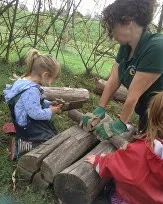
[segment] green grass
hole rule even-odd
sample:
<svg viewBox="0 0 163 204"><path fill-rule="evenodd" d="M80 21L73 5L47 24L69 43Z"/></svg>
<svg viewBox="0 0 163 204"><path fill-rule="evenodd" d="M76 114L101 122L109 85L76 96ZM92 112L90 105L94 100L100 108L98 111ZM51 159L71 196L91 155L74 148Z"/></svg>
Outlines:
<svg viewBox="0 0 163 204"><path fill-rule="evenodd" d="M85 62L86 62L90 55L94 46L95 46L99 33L99 22L86 19L82 19L78 17L75 20L75 26L74 30L76 38L76 42L80 48L84 51L83 57ZM24 36L20 41L21 35L24 35L25 29L23 30L15 40L16 46L12 41L9 57L9 62L14 63L12 62L18 61L19 58L16 52L16 48L19 50L24 46L20 54L22 58L33 45L34 43L35 23L32 23L35 18L33 15L31 19L27 25L26 20L29 17L25 17L31 13L22 11L17 13L17 19L22 18L16 21L14 29L14 36L17 35L18 30L22 25L28 28L28 31L31 35L31 40L28 36ZM61 64L68 65L74 74L80 74L86 71L86 69L82 60L78 53L75 49L75 45L72 27L72 23L71 20L68 26L69 28L69 37L66 49L63 53L64 59L62 56L60 51L58 59ZM57 33L60 34L62 30L64 18L66 18L62 16L60 16L50 29L46 38L46 44L48 45L49 49L52 48L53 44L56 40L57 36L53 31L54 27L55 27ZM92 72L100 75L104 77L110 73L110 69L113 63L108 57L104 57L100 59L100 60L92 71ZM46 29L50 23L51 17L40 15L40 19L43 19L43 25L40 25L38 29L39 34L42 34ZM0 31L2 39L2 43L7 37L6 34L7 32L9 36L9 31L7 31L7 28L4 22L2 23L3 19L4 18L0 17ZM39 44L38 42L37 49L47 53L47 49L42 39ZM98 49L105 51L103 47L108 48L110 47L110 43L106 39ZM90 69L94 63L94 55L90 59L88 67ZM55 46L52 53L55 57L57 47ZM9 13L12 17L13 13L13 10L9 8ZM1 54L1 57L5 58L6 51ZM0 52L3 50L4 46L0 46ZM99 56L95 55L95 59L98 60ZM8 23L7 15L6 20ZM4 16L8 14L5 13ZM5 45L7 45L7 41Z"/></svg>
<svg viewBox="0 0 163 204"><path fill-rule="evenodd" d="M65 51L63 51L63 57L60 52L58 56L58 62L64 66L61 67L68 67L69 71L70 72L74 75L84 74L82 73L86 72L86 68L85 68L79 55L74 49L69 49ZM111 69L113 65L113 60L108 60L104 58L98 62L97 65L97 70L94 68L92 72L92 73L100 75L101 77L105 77L109 75L111 71ZM9 74L14 72L16 71L21 74L22 73L24 72L24 68L22 67L17 67L17 71L14 66L13 68L10 64L10 72ZM12 52L10 55L10 63L13 63L19 59L17 54L15 53L17 52ZM27 48L22 52L21 56L22 58L26 54L29 49ZM51 53L54 57L56 56L56 52L55 51ZM42 51L40 50L41 53L47 53L46 51Z"/></svg>

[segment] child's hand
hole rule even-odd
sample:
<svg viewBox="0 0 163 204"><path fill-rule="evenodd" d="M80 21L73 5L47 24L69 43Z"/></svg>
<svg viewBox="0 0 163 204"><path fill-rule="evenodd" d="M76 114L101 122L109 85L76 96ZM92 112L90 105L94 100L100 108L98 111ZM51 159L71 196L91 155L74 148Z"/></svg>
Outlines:
<svg viewBox="0 0 163 204"><path fill-rule="evenodd" d="M61 110L61 109L63 105L61 104L54 106L50 105L50 109L52 110L53 114L54 114L60 110Z"/></svg>
<svg viewBox="0 0 163 204"><path fill-rule="evenodd" d="M97 156L94 155L89 155L91 156L87 156L84 160L84 161L89 163L93 165L95 161L95 157Z"/></svg>
<svg viewBox="0 0 163 204"><path fill-rule="evenodd" d="M64 104L66 102L62 99L59 99L57 98L51 102L52 107L53 106L56 106L60 104Z"/></svg>

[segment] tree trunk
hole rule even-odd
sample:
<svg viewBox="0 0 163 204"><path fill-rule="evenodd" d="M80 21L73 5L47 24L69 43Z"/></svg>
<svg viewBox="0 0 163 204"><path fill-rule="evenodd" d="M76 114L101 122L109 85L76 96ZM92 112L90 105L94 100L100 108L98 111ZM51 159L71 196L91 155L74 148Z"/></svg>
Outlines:
<svg viewBox="0 0 163 204"><path fill-rule="evenodd" d="M19 0L16 0L16 2L14 10L13 18L10 31L8 42L6 54L6 60L7 62L9 58L10 48L13 38L14 27L15 25L17 12Z"/></svg>
<svg viewBox="0 0 163 204"><path fill-rule="evenodd" d="M7 5L3 8L4 9L0 8L0 17L5 11L6 13L6 9L7 11L11 6L12 8L13 3L17 0L12 0L11 2L7 3Z"/></svg>
<svg viewBox="0 0 163 204"><path fill-rule="evenodd" d="M68 42L69 32L69 24L67 24L67 26L66 24L62 34L62 44L61 45L63 50L67 49L66 48L67 42ZM70 11L71 7L71 0L65 0L67 1L66 6L67 7L66 10L66 16L68 19Z"/></svg>
<svg viewBox="0 0 163 204"><path fill-rule="evenodd" d="M35 36L34 43L33 47L36 48L37 42L38 31L39 25L39 19L41 7L41 0L38 1L38 6L36 19L35 30Z"/></svg>
<svg viewBox="0 0 163 204"><path fill-rule="evenodd" d="M88 100L89 98L89 93L87 89L80 88L76 88L60 87L43 87L45 94L46 98L51 101L55 100L56 98L60 98L66 101L73 101L84 100Z"/></svg>
<svg viewBox="0 0 163 204"><path fill-rule="evenodd" d="M121 102L125 102L125 101L127 97L128 92L126 88L122 85L120 87L116 92L113 97L114 100L117 101ZM100 95L101 95L107 82L108 81L106 81L102 79L100 79L97 83L96 85L95 92L96 93Z"/></svg>
<svg viewBox="0 0 163 204"><path fill-rule="evenodd" d="M41 173L42 173L45 180L46 181L50 183L54 182L53 181L54 176L64 169L71 165L73 163L82 156L89 150L95 146L98 142L97 138L90 133L86 132L82 129L80 127L76 127L76 133L75 133L67 140L63 143L50 154L43 160L41 167Z"/></svg>
<svg viewBox="0 0 163 204"><path fill-rule="evenodd" d="M28 171L32 173L33 174L39 169L44 158L49 155L49 154L66 140L71 137L71 135L75 134L78 127L79 126L74 126L70 128L61 133L57 136L47 141L31 151L21 157L20 158L18 161L18 166L19 166Z"/></svg>

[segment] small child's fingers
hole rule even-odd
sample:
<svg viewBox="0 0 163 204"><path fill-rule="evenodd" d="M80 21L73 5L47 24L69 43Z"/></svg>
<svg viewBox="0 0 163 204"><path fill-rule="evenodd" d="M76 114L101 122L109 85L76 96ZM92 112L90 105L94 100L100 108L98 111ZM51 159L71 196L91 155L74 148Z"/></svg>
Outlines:
<svg viewBox="0 0 163 204"><path fill-rule="evenodd" d="M94 163L95 156L93 155L91 155L87 157L84 159L84 161L92 164L93 163Z"/></svg>
<svg viewBox="0 0 163 204"><path fill-rule="evenodd" d="M83 161L91 164L91 161L89 160L85 160Z"/></svg>
<svg viewBox="0 0 163 204"><path fill-rule="evenodd" d="M58 104L59 103L55 100L53 101L52 101L51 105L53 106L57 106Z"/></svg>
<svg viewBox="0 0 163 204"><path fill-rule="evenodd" d="M85 162L89 161L89 158L85 158L84 160Z"/></svg>

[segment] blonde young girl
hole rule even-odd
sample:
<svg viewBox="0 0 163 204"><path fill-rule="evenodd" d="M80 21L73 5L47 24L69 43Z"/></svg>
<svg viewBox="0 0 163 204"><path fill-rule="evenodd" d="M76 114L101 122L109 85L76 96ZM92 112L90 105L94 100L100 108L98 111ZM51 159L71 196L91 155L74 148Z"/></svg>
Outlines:
<svg viewBox="0 0 163 204"><path fill-rule="evenodd" d="M120 149L113 153L110 153L104 156L97 155L93 155L86 157L85 161L93 165L93 166L99 174L101 178L106 179L114 178L116 186L117 199L119 199L118 196L124 199L127 203L142 204L156 204L163 203L163 92L161 92L152 98L148 108L148 126L147 133L140 139L135 142L128 145L126 150Z"/></svg>
<svg viewBox="0 0 163 204"><path fill-rule="evenodd" d="M22 78L20 78L10 87L5 89L4 91L6 102L8 103L11 113L12 118L16 131L17 138L20 138L26 141L39 142L43 142L53 137L56 133L55 127L51 122L52 115L56 113L61 107L61 105L56 106L52 106L50 101L44 99L42 86L48 86L59 77L60 71L60 66L52 56L48 55L44 55L40 54L37 50L34 49L29 52L26 59L27 65L27 71Z"/></svg>

